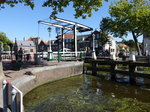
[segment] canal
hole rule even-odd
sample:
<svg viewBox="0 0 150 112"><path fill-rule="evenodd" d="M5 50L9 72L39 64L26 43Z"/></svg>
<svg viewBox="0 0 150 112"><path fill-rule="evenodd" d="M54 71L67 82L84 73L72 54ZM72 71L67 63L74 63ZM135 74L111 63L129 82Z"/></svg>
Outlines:
<svg viewBox="0 0 150 112"><path fill-rule="evenodd" d="M69 78L63 79L45 84L34 89L24 96L24 104L25 112L150 112L150 88L138 86L131 85L126 83L119 83L88 75L77 75L79 76L74 76Z"/></svg>

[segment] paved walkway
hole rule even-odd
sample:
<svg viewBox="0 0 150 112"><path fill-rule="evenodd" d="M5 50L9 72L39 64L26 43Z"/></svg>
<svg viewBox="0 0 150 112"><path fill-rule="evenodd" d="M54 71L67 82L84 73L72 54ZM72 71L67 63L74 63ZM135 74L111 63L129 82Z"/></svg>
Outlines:
<svg viewBox="0 0 150 112"><path fill-rule="evenodd" d="M20 70L16 71L15 70L11 70L9 66L6 65L5 69L7 70L4 70L5 79L10 81L10 82L17 78L22 77L20 76L26 75L24 74L28 71L30 71L34 68L38 67L51 66L64 64L71 63L73 62L59 62L59 63L56 61L49 62L51 61L48 62L47 60L45 63L40 65L36 65L32 63L23 63L23 65L21 66L23 66ZM0 86L1 88L1 83Z"/></svg>

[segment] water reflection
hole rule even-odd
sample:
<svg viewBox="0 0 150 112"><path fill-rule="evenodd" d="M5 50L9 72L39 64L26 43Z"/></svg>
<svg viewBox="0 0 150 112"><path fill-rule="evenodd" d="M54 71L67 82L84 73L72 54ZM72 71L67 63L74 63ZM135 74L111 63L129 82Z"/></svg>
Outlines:
<svg viewBox="0 0 150 112"><path fill-rule="evenodd" d="M103 91L103 95L114 96L118 98L131 98L136 99L143 102L150 102L150 91L147 90L149 89L142 88L138 86L131 85L127 83L120 83L107 80L104 80L100 78L96 78L91 76L85 76L85 84L87 84L88 88L92 88L94 90L99 89Z"/></svg>
<svg viewBox="0 0 150 112"><path fill-rule="evenodd" d="M150 107L150 91L144 90L138 87L129 85L127 84L123 84L105 80L95 77L87 75L83 75L82 81L81 79L80 81L81 75L71 78L73 79L68 78L62 81L56 81L55 85L55 89L56 88L59 88L60 85L65 84L62 82L66 82L68 81L70 83L65 83L66 85L63 85L64 88L59 89L58 92L54 92L54 94L49 94L49 96L47 99L39 101L34 105L31 106L27 100L25 103L25 111L28 112L79 112L116 112L114 111L123 112L130 112L135 111L134 109L135 107L136 111L137 112L139 107L140 112L142 112L141 109L148 112L148 110ZM31 99L30 101L32 101L32 95L36 90L30 92L26 97L25 95L25 99ZM71 87L73 82L73 89L69 87L71 89L65 89L65 88L71 85ZM48 86L52 86L48 89L52 88L51 89L53 88L51 83ZM47 87L42 91L48 91ZM142 103L138 101L146 102L148 103ZM132 108L129 107L133 104ZM41 95L40 97L44 96L45 95ZM81 82L83 83L79 83L79 81ZM57 82L58 83L58 87L57 86ZM75 85L77 85L76 87L75 89ZM39 94L41 93L37 93L35 94ZM42 86L40 89L41 90Z"/></svg>

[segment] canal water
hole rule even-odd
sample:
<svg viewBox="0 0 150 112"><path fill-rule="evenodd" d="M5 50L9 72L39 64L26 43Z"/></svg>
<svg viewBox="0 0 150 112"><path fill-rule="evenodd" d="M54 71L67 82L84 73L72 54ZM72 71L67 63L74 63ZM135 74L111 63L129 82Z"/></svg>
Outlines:
<svg viewBox="0 0 150 112"><path fill-rule="evenodd" d="M72 77L56 81L45 84L36 88L24 96L24 104L25 112L150 112L150 90L149 88L145 88L138 86L133 86L126 83L119 83L111 81L105 80L104 79L88 75L80 75Z"/></svg>

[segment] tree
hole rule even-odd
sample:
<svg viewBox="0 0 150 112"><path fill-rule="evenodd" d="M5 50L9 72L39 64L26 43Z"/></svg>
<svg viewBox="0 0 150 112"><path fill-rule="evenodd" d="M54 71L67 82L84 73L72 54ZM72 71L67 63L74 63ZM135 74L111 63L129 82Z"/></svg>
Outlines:
<svg viewBox="0 0 150 112"><path fill-rule="evenodd" d="M122 40L121 44L122 43L123 43L128 46L129 46L130 50L131 51L135 51L135 42L132 40Z"/></svg>
<svg viewBox="0 0 150 112"><path fill-rule="evenodd" d="M70 5L73 5L74 11L75 9L75 15L74 13L75 18L82 17L82 18L86 18L88 16L92 16L92 11L98 11L100 6L102 6L102 1L104 0L45 0L45 1L43 0L43 5L41 6L46 7L51 7L52 9L51 17L56 17L54 16L58 14L58 12L64 12L64 8ZM1 3L5 4L9 5L9 6L13 7L17 4L19 3L23 3L24 5L29 6L33 9L35 4L34 5L34 0L1 0L0 4L2 5L0 7L1 8L5 8L5 6ZM109 0L105 0L103 1L107 1Z"/></svg>
<svg viewBox="0 0 150 112"><path fill-rule="evenodd" d="M109 37L107 33L102 31L101 31L99 36L100 36L98 39L102 46L103 48L105 44L109 41Z"/></svg>
<svg viewBox="0 0 150 112"><path fill-rule="evenodd" d="M103 18L102 22L101 27L104 27L106 31L110 32L115 35L114 36L122 38L124 36L128 35L129 32L132 33L133 39L135 43L136 48L138 53L138 55L142 55L141 53L141 49L140 49L138 41L138 37L142 35L146 32L150 32L150 27L149 29L150 23L150 1L148 0L121 0L117 2L114 2L114 4L110 6L109 12L111 17L109 17Z"/></svg>
<svg viewBox="0 0 150 112"><path fill-rule="evenodd" d="M102 45L103 47L109 40L108 32L102 27L100 27L100 34L99 41ZM100 22L100 24L101 24L101 23Z"/></svg>
<svg viewBox="0 0 150 112"><path fill-rule="evenodd" d="M0 43L1 45L3 42L4 50L5 51L9 50L8 49L9 44L12 43L8 38L4 32L0 32Z"/></svg>
<svg viewBox="0 0 150 112"><path fill-rule="evenodd" d="M8 38L7 38L5 33L1 32L0 33L0 47L3 42L4 48L5 49L7 49L7 47L10 42ZM4 78L3 67L2 63L2 59L1 54L2 48L0 48L0 80Z"/></svg>
<svg viewBox="0 0 150 112"><path fill-rule="evenodd" d="M135 42L134 41L130 39L131 40L124 40L123 38L122 43L125 43L123 44L127 45L131 48L135 48Z"/></svg>

